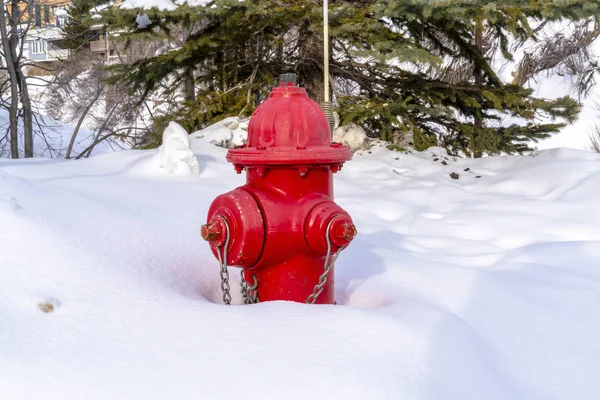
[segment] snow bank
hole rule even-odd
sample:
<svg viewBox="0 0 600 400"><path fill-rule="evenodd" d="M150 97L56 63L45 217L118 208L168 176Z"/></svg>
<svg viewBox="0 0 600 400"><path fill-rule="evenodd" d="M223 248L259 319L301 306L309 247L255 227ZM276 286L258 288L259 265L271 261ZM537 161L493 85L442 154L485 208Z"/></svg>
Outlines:
<svg viewBox="0 0 600 400"><path fill-rule="evenodd" d="M365 130L361 126L351 123L350 124L336 128L333 132L332 138L334 142L341 143L350 147L354 151L358 150L364 146L367 140L367 136Z"/></svg>
<svg viewBox="0 0 600 400"><path fill-rule="evenodd" d="M360 234L335 264L337 306L314 306L277 302L246 306L221 306L217 261L197 232L214 197L245 182L224 159L227 150L195 138L190 145L202 163L203 174L177 177L142 174L156 151L126 151L78 161L0 161L0 398L5 399L205 399L407 399L416 400L463 399L592 400L600 398L600 320L597 316L600 305L600 213L599 209L600 155L571 150L542 151L534 157L493 157L476 160L454 159L437 147L422 153L397 153L378 146L359 152L336 176L336 200L353 215ZM238 269L231 268L232 289L238 288ZM172 128L173 137L186 137L180 129ZM234 302L239 305L242 297L234 290Z"/></svg>
<svg viewBox="0 0 600 400"><path fill-rule="evenodd" d="M237 117L229 117L200 131L194 132L191 136L195 139L202 139L207 142L221 147L230 148L243 145L247 142L247 132L249 119L241 119Z"/></svg>
<svg viewBox="0 0 600 400"><path fill-rule="evenodd" d="M188 133L181 126L174 122L170 122L169 126L164 130L162 144L159 148L157 158L159 167L164 169L167 173L177 175L195 175L199 174L199 165L194 153L190 150L190 139Z"/></svg>

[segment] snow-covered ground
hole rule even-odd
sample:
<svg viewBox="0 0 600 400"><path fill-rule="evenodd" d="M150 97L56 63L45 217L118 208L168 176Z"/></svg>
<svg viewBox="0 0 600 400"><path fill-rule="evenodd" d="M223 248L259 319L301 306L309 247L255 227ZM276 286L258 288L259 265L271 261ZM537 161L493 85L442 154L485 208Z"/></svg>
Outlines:
<svg viewBox="0 0 600 400"><path fill-rule="evenodd" d="M50 117L36 113L34 117L33 127L34 145L34 154L37 157L52 158L64 158L74 130L73 126L57 121ZM75 157L88 148L95 141L94 132L81 127L73 145L73 151L72 156ZM117 150L126 146L106 141L102 141L95 146L91 155L96 155ZM7 109L0 109L0 131L8 135L9 119L9 115ZM0 143L0 159L10 157L10 143L8 137ZM19 120L19 148L22 156L23 149L22 120Z"/></svg>
<svg viewBox="0 0 600 400"><path fill-rule="evenodd" d="M377 147L357 154L336 177L336 199L354 218L360 233L336 264L336 306L316 306L283 302L227 306L220 304L218 264L198 234L212 198L244 182L224 160L226 150L212 145L207 132L192 134L192 147L199 164L199 174L171 175L162 167L159 151L122 151L78 161L41 159L0 161L0 400L56 399L419 399L594 400L600 398L600 202L600 155L567 149L546 150L532 156L455 160L437 149L409 155Z"/></svg>

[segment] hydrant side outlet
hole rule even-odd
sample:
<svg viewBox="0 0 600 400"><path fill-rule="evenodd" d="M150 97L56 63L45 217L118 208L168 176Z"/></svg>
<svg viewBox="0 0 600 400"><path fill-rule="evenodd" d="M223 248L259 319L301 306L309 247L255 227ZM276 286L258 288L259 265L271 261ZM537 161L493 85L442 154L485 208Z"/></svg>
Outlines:
<svg viewBox="0 0 600 400"><path fill-rule="evenodd" d="M331 142L328 120L318 104L308 98L305 90L296 86L292 80L286 78L281 85L273 90L268 100L259 106L251 118L248 131L248 143L245 147L228 150L227 158L238 172L246 170L246 185L216 198L209 210L207 224L201 228L202 237L209 242L217 258L227 241L226 255L231 264L243 268L246 282L258 282L257 290L259 301L285 300L299 302L313 302L319 304L335 304L333 264L335 253L344 249L356 235L356 229L349 214L333 201L333 175L353 155L348 147ZM229 227L230 234L228 242L223 228ZM326 260L329 264L324 282Z"/></svg>

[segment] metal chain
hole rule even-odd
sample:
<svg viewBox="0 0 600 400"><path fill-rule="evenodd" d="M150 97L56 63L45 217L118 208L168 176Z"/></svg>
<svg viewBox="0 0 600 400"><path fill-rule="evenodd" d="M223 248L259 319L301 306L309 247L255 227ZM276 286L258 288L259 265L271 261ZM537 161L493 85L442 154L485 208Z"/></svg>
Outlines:
<svg viewBox="0 0 600 400"><path fill-rule="evenodd" d="M324 264L324 272L319 278L319 282L315 286L311 295L309 295L306 301L307 304L314 304L318 297L324 290L324 285L326 284L328 275L330 271L334 265L337 259L341 252L347 246L340 247L332 257L331 256L332 249L331 242L329 236L329 231L331 226L335 219L334 217L329 223L325 232L325 236L327 245L327 252Z"/></svg>
<svg viewBox="0 0 600 400"><path fill-rule="evenodd" d="M215 245L216 250L220 267L221 285L221 289L223 293L223 302L227 305L231 305L232 297L230 292L231 290L229 282L229 275L227 261L227 251L230 240L230 229L227 221L224 216L219 216L223 219L226 230L226 239L222 251L221 248ZM259 302L257 287L258 287L258 281L255 274L252 275L253 279L253 285L249 286L244 277L244 270L242 269L240 273L241 277L240 285L244 301L244 304L254 304Z"/></svg>
<svg viewBox="0 0 600 400"><path fill-rule="evenodd" d="M230 231L229 226L225 217L219 216L223 219L226 230L226 238L222 254L220 248L215 245L215 248L217 252L220 267L221 285L221 289L223 293L223 302L227 305L231 305L232 298L230 293L229 274L227 267L227 251L230 239Z"/></svg>
<svg viewBox="0 0 600 400"><path fill-rule="evenodd" d="M244 274L244 270L241 270L240 273L241 278L240 283L242 295L244 300L244 304L255 304L260 302L257 289L258 285L258 281L255 274L252 275L253 281L253 285L249 287L246 281Z"/></svg>
<svg viewBox="0 0 600 400"><path fill-rule="evenodd" d="M323 291L326 283L328 275L335 263L342 250L347 246L340 247L332 257L332 247L329 235L330 228L335 219L334 217L329 223L325 232L325 236L327 245L327 253L325 258L323 274L319 277L319 281L315 286L311 295L309 295L306 301L307 304L314 304L318 297ZM227 267L227 250L230 240L230 229L227 221L225 217L221 216L224 222L226 229L226 238L222 253L220 247L215 245L216 250L220 267L221 285L221 289L223 293L223 302L227 305L231 305L232 298L230 293L229 274ZM253 279L253 283L250 287L244 278L244 271L240 272L241 278L240 283L244 304L255 304L260 302L258 295L258 281L255 274L252 275Z"/></svg>

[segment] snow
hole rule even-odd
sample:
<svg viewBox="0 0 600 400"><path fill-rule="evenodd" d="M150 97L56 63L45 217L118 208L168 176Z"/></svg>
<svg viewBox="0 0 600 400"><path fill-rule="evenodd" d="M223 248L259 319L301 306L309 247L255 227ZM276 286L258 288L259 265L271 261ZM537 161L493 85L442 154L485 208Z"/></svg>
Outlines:
<svg viewBox="0 0 600 400"><path fill-rule="evenodd" d="M177 0L173 1L167 0L125 0L120 6L121 8L128 9L148 9L157 8L160 10L170 11L176 9L178 5L182 5L186 4L191 7L203 7L209 4L215 0ZM238 0L239 2L244 1L242 0Z"/></svg>
<svg viewBox="0 0 600 400"><path fill-rule="evenodd" d="M596 399L600 397L600 320L596 317L600 302L600 207L600 155L567 149L543 150L531 156L454 159L437 147L422 153L398 153L380 147L358 152L335 178L336 201L352 214L360 233L336 264L336 307L279 302L240 307L241 296L234 290L234 307L221 305L217 262L198 232L214 197L245 182L224 159L226 150L210 143L210 135L223 130L227 121L190 137L200 168L200 175L171 175L155 163L162 150L113 152L82 160L0 160L0 398L13 399L127 399L442 399ZM172 124L165 136L181 145L184 131ZM237 288L238 270L231 267L232 287Z"/></svg>
<svg viewBox="0 0 600 400"><path fill-rule="evenodd" d="M598 99L600 101L600 85L595 84L587 98L582 99L583 107L578 119L574 124L569 125L562 129L560 133L556 134L540 143L537 147L541 149L546 149L564 147L584 150L589 148L590 142L590 136L593 132L594 126L600 119L600 111ZM536 86L536 91L535 95L544 98L555 98L561 95L570 95L576 98L578 97L571 92L571 81L568 77L553 76L549 77L544 77ZM597 41L597 47L600 51L600 41Z"/></svg>
<svg viewBox="0 0 600 400"><path fill-rule="evenodd" d="M579 99L573 89L573 83L574 77L569 75L560 76L555 69L537 75L524 85L535 90L533 96L548 99L554 99L564 96L570 96L582 102L583 107L578 119L574 124L566 126L558 133L538 143L530 144L540 149L563 148L571 148L581 150L588 150L590 146L590 137L600 117L600 85L596 84L585 98ZM530 40L514 54L515 61L507 61L498 56L493 63L494 70L498 71L498 75L502 81L507 83L513 80L512 74L516 69L525 52L535 53L539 43ZM539 38L553 37L558 33L568 36L573 30L574 24L568 21L549 22L540 33ZM588 48L591 55L590 63L598 63L600 59L600 39L596 39ZM511 118L507 118L506 124L514 122ZM552 122L539 120L536 122ZM596 73L596 83L599 77Z"/></svg>
<svg viewBox="0 0 600 400"><path fill-rule="evenodd" d="M169 0L125 0L120 6L121 8L126 9L133 9L137 8L146 9L157 8L161 10L171 11L177 8L175 4Z"/></svg>
<svg viewBox="0 0 600 400"><path fill-rule="evenodd" d="M160 10L170 11L176 9L178 5L186 4L191 7L199 6L203 7L210 3L213 0L183 0L179 1L161 0L125 0L120 6L121 8L128 9L134 9L138 8L143 9L148 9L157 8Z"/></svg>
<svg viewBox="0 0 600 400"><path fill-rule="evenodd" d="M199 166L198 161L190 148L190 139L188 133L179 125L172 121L165 130L163 134L162 144L158 150L157 160L159 167L165 169L169 174L184 175L195 175L199 174Z"/></svg>
<svg viewBox="0 0 600 400"><path fill-rule="evenodd" d="M51 27L38 28L36 27L28 30L26 40L41 40L39 39L48 40L58 40L63 38L63 31L59 27L49 26Z"/></svg>
<svg viewBox="0 0 600 400"><path fill-rule="evenodd" d="M247 139L248 119L243 119L236 117L230 117L210 126L203 130L195 132L191 135L196 139L202 139L207 142L223 147L233 147L240 146L246 143Z"/></svg>
<svg viewBox="0 0 600 400"><path fill-rule="evenodd" d="M205 6L213 1L214 0L181 0L176 2L179 4L187 4L192 7L197 6ZM238 1L242 1L244 0L240 0Z"/></svg>
<svg viewBox="0 0 600 400"><path fill-rule="evenodd" d="M332 134L332 140L335 142L341 143L350 147L354 151L362 148L367 140L367 136L365 130L360 126L353 123L347 124L349 125L339 127L334 130Z"/></svg>
<svg viewBox="0 0 600 400"><path fill-rule="evenodd" d="M34 147L34 154L36 157L59 158L64 157L74 130L73 126L68 125L36 112L33 125ZM94 142L94 132L82 128L79 131L73 147L73 156L76 156L88 148ZM114 151L115 146L107 141L103 141L96 145L92 151L92 155L96 155ZM0 131L4 132L8 132L9 120L8 112L5 108L0 111ZM43 80L29 77L28 81L33 82L31 93L33 99L38 95L36 84L42 85L46 84ZM9 148L10 144L8 140L4 140L0 147L0 158L9 156L10 152ZM22 120L19 124L19 148L22 153L23 150Z"/></svg>
<svg viewBox="0 0 600 400"><path fill-rule="evenodd" d="M140 29L144 29L151 25L153 23L152 22L147 15L147 14L143 13L145 14L138 14L136 18L136 23L138 24L138 28Z"/></svg>

